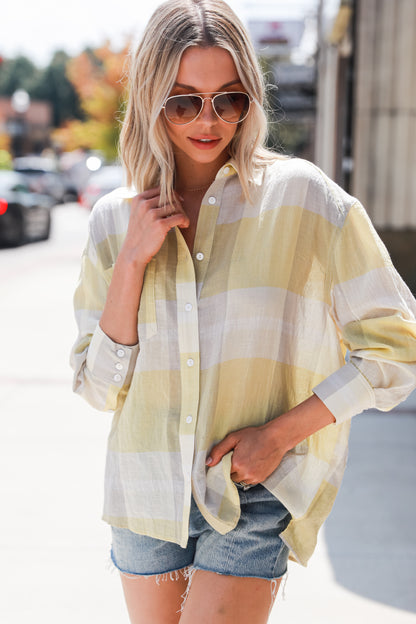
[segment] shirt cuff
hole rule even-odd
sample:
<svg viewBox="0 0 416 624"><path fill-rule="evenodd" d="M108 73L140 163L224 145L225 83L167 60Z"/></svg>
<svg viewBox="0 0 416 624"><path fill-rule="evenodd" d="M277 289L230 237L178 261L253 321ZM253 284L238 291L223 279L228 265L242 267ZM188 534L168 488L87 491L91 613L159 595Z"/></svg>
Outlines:
<svg viewBox="0 0 416 624"><path fill-rule="evenodd" d="M88 350L86 363L87 367L96 378L100 379L105 383L117 386L121 388L130 383L139 350L139 344L128 346L120 344L115 342L97 325L91 340Z"/></svg>
<svg viewBox="0 0 416 624"><path fill-rule="evenodd" d="M375 407L375 397L373 388L355 365L350 362L348 362L311 390L322 401L335 417L337 425L344 422L366 409Z"/></svg>

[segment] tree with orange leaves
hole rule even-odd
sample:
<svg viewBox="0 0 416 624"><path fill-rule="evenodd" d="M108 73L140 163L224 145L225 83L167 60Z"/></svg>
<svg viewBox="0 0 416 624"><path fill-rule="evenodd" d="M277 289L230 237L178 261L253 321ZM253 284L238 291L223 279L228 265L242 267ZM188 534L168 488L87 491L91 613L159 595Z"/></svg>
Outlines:
<svg viewBox="0 0 416 624"><path fill-rule="evenodd" d="M125 45L123 49L117 52L111 49L110 43L106 42L101 48L93 50L87 49L78 56L70 60L67 67L67 75L74 87L79 97L82 109L86 117L85 121L77 120L71 120L54 132L53 139L65 150L71 150L79 148L100 150L110 161L116 157L120 123L125 96L125 83L124 78L129 45Z"/></svg>

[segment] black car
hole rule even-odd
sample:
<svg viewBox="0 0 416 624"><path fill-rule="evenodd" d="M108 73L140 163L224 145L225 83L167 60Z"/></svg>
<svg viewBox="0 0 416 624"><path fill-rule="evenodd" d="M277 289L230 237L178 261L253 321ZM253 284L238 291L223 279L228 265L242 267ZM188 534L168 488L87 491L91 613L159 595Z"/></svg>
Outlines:
<svg viewBox="0 0 416 624"><path fill-rule="evenodd" d="M31 192L24 177L16 171L0 170L0 245L15 246L27 242L38 240L45 240L49 238L51 221L51 209L54 203L50 196Z"/></svg>

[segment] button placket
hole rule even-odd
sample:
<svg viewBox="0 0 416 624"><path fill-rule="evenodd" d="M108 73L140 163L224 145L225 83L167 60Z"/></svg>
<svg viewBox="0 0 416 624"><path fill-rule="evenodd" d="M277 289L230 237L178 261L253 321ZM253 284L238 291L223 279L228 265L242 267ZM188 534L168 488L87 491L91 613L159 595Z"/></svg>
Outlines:
<svg viewBox="0 0 416 624"><path fill-rule="evenodd" d="M211 191L203 201L198 220L194 246L195 252L191 255L180 232L175 228L178 252L176 278L176 296L179 348L181 364L180 376L181 380L180 431L181 463L184 479L184 500L190 500L191 494L191 483L192 465L195 449L195 431L197 423L199 405L200 379L199 331L198 324L198 304L199 284L203 282L209 261L209 257L212 246L224 182L216 181Z"/></svg>
<svg viewBox="0 0 416 624"><path fill-rule="evenodd" d="M222 196L227 178L219 176L214 182L207 195L203 200L199 214L194 246L194 252L193 257L198 287L198 299L200 294L208 268L211 251L216 228L216 225L220 210Z"/></svg>

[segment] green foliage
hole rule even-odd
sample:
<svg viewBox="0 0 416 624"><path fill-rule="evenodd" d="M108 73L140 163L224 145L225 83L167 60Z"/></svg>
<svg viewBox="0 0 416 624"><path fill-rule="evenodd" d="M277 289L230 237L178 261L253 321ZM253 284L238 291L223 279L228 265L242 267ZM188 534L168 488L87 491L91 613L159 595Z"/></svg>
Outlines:
<svg viewBox="0 0 416 624"><path fill-rule="evenodd" d="M14 59L5 59L0 66L0 95L6 96L10 96L18 89L25 89L31 96L41 73L27 57L19 56Z"/></svg>
<svg viewBox="0 0 416 624"><path fill-rule="evenodd" d="M67 66L67 76L77 93L85 117L83 121L73 120L66 123L53 133L54 141L64 150L73 150L78 148L98 150L102 152L108 160L114 160L117 156L118 135L120 131L119 116L125 100L125 84L123 79L129 46L128 41L122 50L116 51L112 50L110 43L106 42L102 47L93 50L87 49L79 55L70 60Z"/></svg>
<svg viewBox="0 0 416 624"><path fill-rule="evenodd" d="M12 169L12 159L10 154L9 151L8 151L4 149L0 149L0 169L6 169L8 170Z"/></svg>
<svg viewBox="0 0 416 624"><path fill-rule="evenodd" d="M54 127L60 127L64 121L70 119L83 119L84 116L81 109L79 98L72 84L68 79L66 73L67 65L71 58L63 51L56 51L50 64L42 71L39 79L31 94L34 98L48 101L52 104L53 110L53 123Z"/></svg>
<svg viewBox="0 0 416 624"><path fill-rule="evenodd" d="M19 56L13 59L5 59L0 66L0 96L11 96L18 89L25 89L33 100L45 100L51 103L53 111L53 124L56 128L68 119L83 119L83 115L76 90L66 76L66 69L70 58L64 51L58 51L54 55L49 65L43 69L37 68L27 57Z"/></svg>

